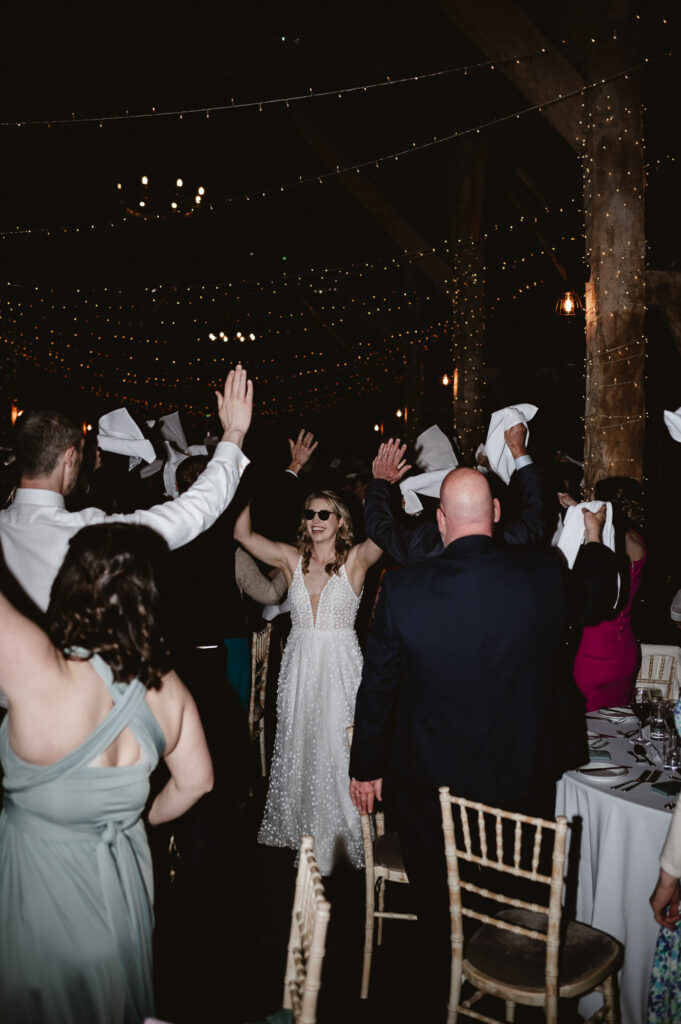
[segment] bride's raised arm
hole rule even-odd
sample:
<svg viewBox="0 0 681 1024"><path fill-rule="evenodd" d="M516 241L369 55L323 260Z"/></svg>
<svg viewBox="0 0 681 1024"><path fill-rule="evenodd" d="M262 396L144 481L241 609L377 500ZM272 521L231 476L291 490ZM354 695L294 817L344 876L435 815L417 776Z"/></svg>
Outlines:
<svg viewBox="0 0 681 1024"><path fill-rule="evenodd" d="M251 524L250 506L247 505L236 520L234 531L234 538L252 555L267 564L283 570L289 585L300 555L296 548L286 543L273 541L253 531Z"/></svg>

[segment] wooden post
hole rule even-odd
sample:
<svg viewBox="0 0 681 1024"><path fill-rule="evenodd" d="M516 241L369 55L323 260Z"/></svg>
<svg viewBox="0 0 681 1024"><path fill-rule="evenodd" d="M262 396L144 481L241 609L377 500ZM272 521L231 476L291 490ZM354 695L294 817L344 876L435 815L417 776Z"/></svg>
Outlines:
<svg viewBox="0 0 681 1024"><path fill-rule="evenodd" d="M462 452L467 461L472 461L473 452L483 437L484 361L483 356L484 310L484 264L480 238L488 146L487 136L472 135L461 139L452 150L449 167L451 185L450 204L450 221L454 240L466 240L465 244L457 244L453 261L455 288L452 298L451 373L453 378L458 370L458 388L453 390L453 430L460 440Z"/></svg>
<svg viewBox="0 0 681 1024"><path fill-rule="evenodd" d="M586 337L585 490L590 496L597 480L617 474L642 478L642 456L645 425L644 367L645 349L644 330L645 296L644 169L641 109L636 77L628 75L589 91L585 106L584 186L589 278L586 290ZM588 76L591 82L611 76L635 61L621 37L593 48Z"/></svg>

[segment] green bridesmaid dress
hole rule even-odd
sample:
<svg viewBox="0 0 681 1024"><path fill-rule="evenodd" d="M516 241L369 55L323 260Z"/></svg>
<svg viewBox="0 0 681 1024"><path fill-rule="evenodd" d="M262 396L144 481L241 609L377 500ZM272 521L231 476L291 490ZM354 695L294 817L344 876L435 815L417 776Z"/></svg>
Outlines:
<svg viewBox="0 0 681 1024"><path fill-rule="evenodd" d="M7 717L0 728L0 756L4 769L4 806L0 820L0 1016L5 1024L137 1024L154 1011L152 976L153 883L151 858L141 814L148 796L150 774L166 747L162 729L145 701L146 689L137 679L128 684L115 683L108 665L96 655L90 661L108 688L115 706L84 743L53 765L40 766L23 761L10 748ZM132 767L98 767L97 759L127 726L134 733L143 754Z"/></svg>

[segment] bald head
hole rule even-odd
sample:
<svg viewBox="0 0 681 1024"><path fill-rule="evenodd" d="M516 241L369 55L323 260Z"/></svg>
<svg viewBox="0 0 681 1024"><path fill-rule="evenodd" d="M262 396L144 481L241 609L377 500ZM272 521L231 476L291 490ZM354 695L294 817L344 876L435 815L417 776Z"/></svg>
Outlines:
<svg viewBox="0 0 681 1024"><path fill-rule="evenodd" d="M474 469L458 468L448 474L443 481L440 494L440 508L438 512L438 525L446 546L460 537L477 534L478 535L492 536L493 524L499 520L500 512L499 502L493 498L485 476Z"/></svg>

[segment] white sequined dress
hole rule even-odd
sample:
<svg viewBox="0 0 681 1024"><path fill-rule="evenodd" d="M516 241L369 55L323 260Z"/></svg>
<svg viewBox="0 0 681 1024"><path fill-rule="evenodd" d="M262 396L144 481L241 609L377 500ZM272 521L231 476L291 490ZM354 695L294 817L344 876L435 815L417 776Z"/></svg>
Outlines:
<svg viewBox="0 0 681 1024"><path fill-rule="evenodd" d="M277 704L278 722L265 813L257 841L263 844L297 849L304 834L314 837L314 851L322 874L329 874L337 862L345 861L360 869L363 865L360 818L349 796L347 727L353 722L356 693L361 679L362 655L353 626L360 601L349 583L344 566L329 578L320 595L316 623L302 573L301 560L298 564L289 590L292 627L283 655L279 678Z"/></svg>

